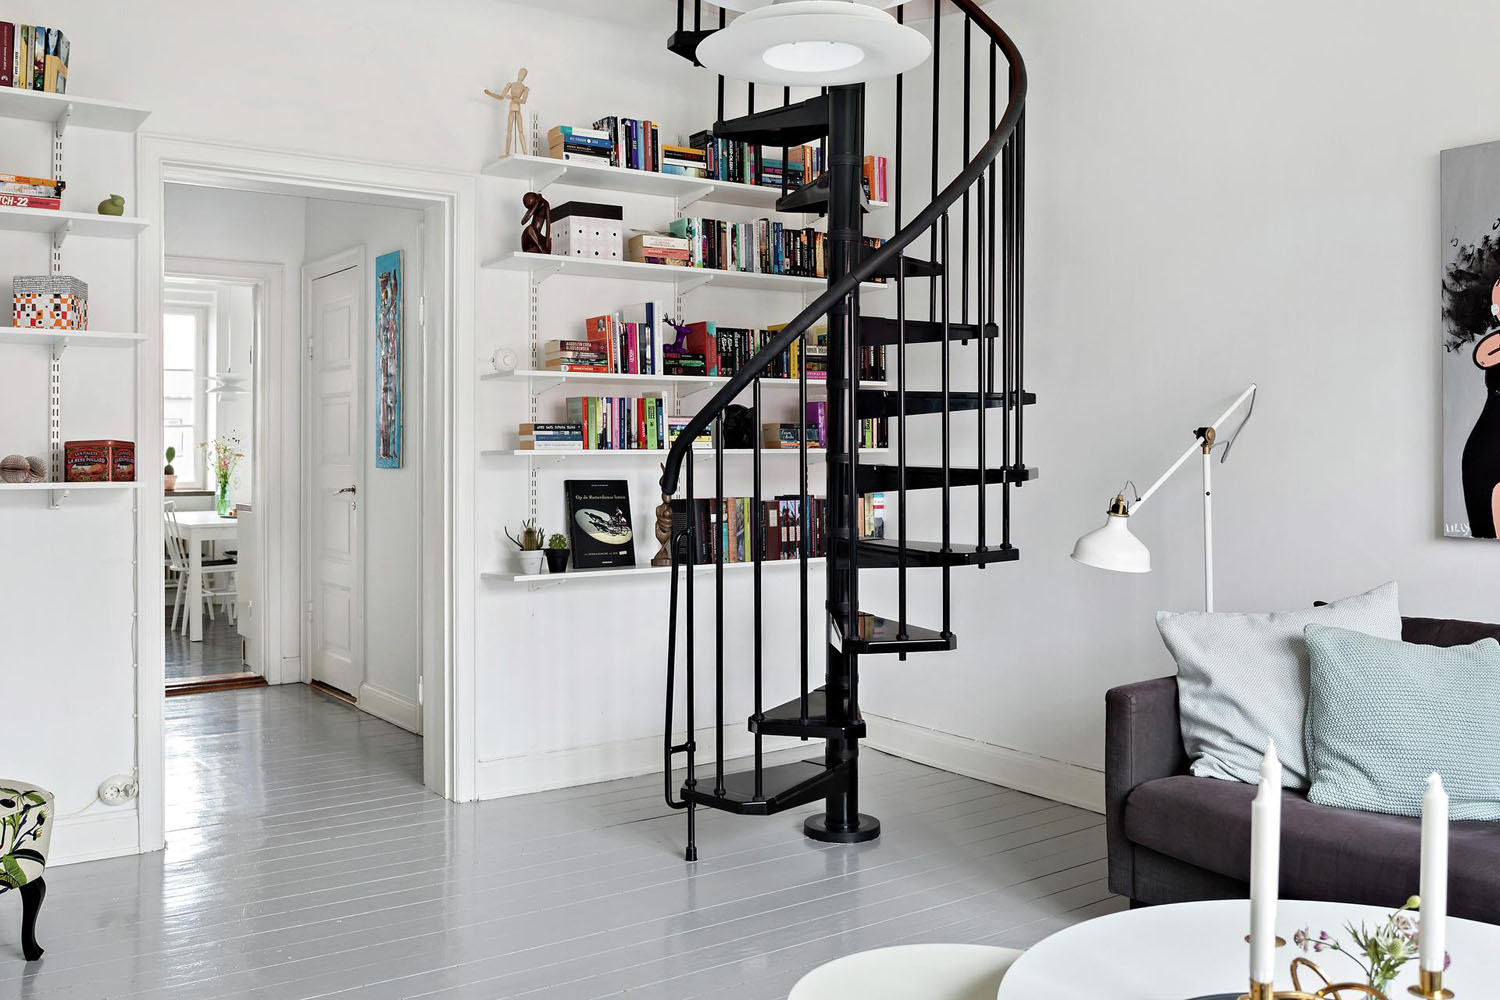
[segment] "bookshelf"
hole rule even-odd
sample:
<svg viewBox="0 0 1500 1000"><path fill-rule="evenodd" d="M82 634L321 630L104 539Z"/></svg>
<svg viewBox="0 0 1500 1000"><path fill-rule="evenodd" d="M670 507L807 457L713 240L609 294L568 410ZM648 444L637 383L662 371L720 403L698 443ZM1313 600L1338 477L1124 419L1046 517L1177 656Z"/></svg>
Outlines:
<svg viewBox="0 0 1500 1000"><path fill-rule="evenodd" d="M481 266L487 269L525 272L537 285L556 275L655 282L676 285L678 295L706 285L767 291L820 292L827 288L827 279L790 275L733 271L691 267L677 267L617 260L607 260L529 253L517 251L484 262ZM865 282L863 286L866 291L885 289L888 285L877 282Z"/></svg>
<svg viewBox="0 0 1500 1000"><path fill-rule="evenodd" d="M670 575L672 567L639 566L592 570L569 570L561 574L482 573L480 578L491 583L528 585L533 589L543 586L585 582ZM762 561L763 571L775 571L781 568L799 566L800 560L794 558ZM753 568L754 562L724 563L725 574L745 572ZM692 568L696 574L713 573L717 567L715 563L700 563ZM826 557L809 557L809 567L819 567L826 563Z"/></svg>
<svg viewBox="0 0 1500 1000"><path fill-rule="evenodd" d="M700 178L561 160L536 155L514 155L493 161L481 170L485 175L528 182L534 190L541 190L554 184L616 193L650 195L674 198L681 208L700 201L773 211L783 193L781 188ZM887 202L872 202L869 207L873 210L889 207Z"/></svg>
<svg viewBox="0 0 1500 1000"><path fill-rule="evenodd" d="M62 413L63 357L72 348L134 349L148 338L142 334L130 331L26 329L0 325L0 346L22 349L45 349L51 358L48 372L49 482L0 485L0 493L47 493L55 510L70 492L136 495L139 483L63 483L61 427ZM0 118L49 125L52 178L65 179L65 140L69 127L124 133L136 133L150 114L149 110L129 104L13 88L0 88ZM87 212L0 207L0 231L34 234L45 237L51 275L63 274L63 256L66 242L71 238L135 240L149 224L141 218L105 216ZM9 273L25 273L22 262L13 261ZM132 354L132 368L139 363L139 354Z"/></svg>
<svg viewBox="0 0 1500 1000"><path fill-rule="evenodd" d="M664 459L670 452L665 449L595 449L561 450L497 449L480 451L484 457L519 457L542 461L602 458L616 459L633 458L647 458ZM794 459L801 454L798 448L764 448L760 451L763 458L777 460ZM727 448L723 451L726 457L747 458L755 454L754 449ZM809 462L823 462L827 449L809 447L807 453ZM712 448L696 448L692 453L696 459L705 460L712 459L716 453ZM890 454L890 448L860 448L860 456Z"/></svg>
<svg viewBox="0 0 1500 1000"><path fill-rule="evenodd" d="M582 372L561 372L542 369L527 369L508 373L488 372L480 376L481 381L510 381L525 382L532 394L540 394L560 385L577 383L581 386L623 385L640 387L645 391L675 389L684 396L719 388L729 381L728 376L652 375ZM799 382L795 379L761 379L762 392L798 391ZM810 398L826 396L826 383L810 379L807 384ZM885 382L861 381L861 388L882 390L889 385Z"/></svg>

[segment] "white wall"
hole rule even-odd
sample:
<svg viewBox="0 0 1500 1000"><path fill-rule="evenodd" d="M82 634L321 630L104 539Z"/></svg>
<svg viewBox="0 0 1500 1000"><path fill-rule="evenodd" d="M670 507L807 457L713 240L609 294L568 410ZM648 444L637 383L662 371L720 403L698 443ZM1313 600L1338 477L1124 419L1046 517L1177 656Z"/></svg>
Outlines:
<svg viewBox="0 0 1500 1000"><path fill-rule="evenodd" d="M365 679L357 694L362 707L409 729L421 731L418 696L421 656L421 622L419 594L422 513L422 480L427 463L421 449L427 384L419 303L425 275L421 233L422 214L416 210L315 200L307 201L307 259L311 262L360 245L366 249L365 301L366 355L362 376L365 388L362 418L365 435L365 465L359 501L364 540ZM373 345L376 302L374 267L378 255L402 250L405 275L403 377L403 468L376 469L373 436L375 406Z"/></svg>
<svg viewBox="0 0 1500 1000"><path fill-rule="evenodd" d="M1440 539L1439 149L1497 138L1500 116L1472 95L1494 91L1500 74L1486 42L1500 31L1500 8L1482 4L1271 3L1254 5L1017 1L990 8L1014 36L1028 62L1028 385L1042 400L1028 416L1027 461L1042 467L1043 479L1015 495L1020 564L954 576L958 655L864 670L867 710L977 743L871 722L874 739L909 748L928 743L935 759L969 754L1003 775L1019 750L1058 787L1079 788L1071 769L1047 761L1102 767L1103 695L1109 686L1173 671L1152 623L1155 610L1201 608L1201 512L1193 469L1168 485L1133 527L1154 554L1151 576L1110 575L1069 563L1072 540L1101 523L1106 500L1129 477L1144 486L1251 380L1263 386L1253 419L1229 462L1214 469L1220 609L1297 608L1397 579L1406 613L1500 621L1500 563L1492 545ZM935 614L933 600L917 598L912 616Z"/></svg>

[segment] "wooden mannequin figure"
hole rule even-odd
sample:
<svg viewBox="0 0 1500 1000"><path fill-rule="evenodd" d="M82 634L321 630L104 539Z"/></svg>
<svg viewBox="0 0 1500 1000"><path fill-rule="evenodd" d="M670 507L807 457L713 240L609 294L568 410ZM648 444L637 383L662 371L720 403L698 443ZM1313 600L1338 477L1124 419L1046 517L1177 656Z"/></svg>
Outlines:
<svg viewBox="0 0 1500 1000"><path fill-rule="evenodd" d="M510 101L506 127L505 156L510 156L515 152L526 156L529 151L523 124L523 108L529 98L530 89L525 84L528 69L521 67L516 80L505 85L501 92L496 93L487 89L483 93L497 100Z"/></svg>
<svg viewBox="0 0 1500 1000"><path fill-rule="evenodd" d="M523 196L523 205L526 210L522 220L521 248L523 252L550 255L552 251L552 242L550 232L550 203L538 192L529 192Z"/></svg>
<svg viewBox="0 0 1500 1000"><path fill-rule="evenodd" d="M660 546L658 553L651 559L651 566L672 566L672 557L669 550L673 521L673 514L670 495L662 493L662 502L656 509L655 529L654 534Z"/></svg>

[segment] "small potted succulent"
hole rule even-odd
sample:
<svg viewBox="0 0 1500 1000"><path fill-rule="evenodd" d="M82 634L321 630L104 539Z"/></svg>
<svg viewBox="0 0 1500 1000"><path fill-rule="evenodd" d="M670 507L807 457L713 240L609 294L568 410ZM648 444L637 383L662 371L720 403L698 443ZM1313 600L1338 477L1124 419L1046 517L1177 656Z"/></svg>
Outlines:
<svg viewBox="0 0 1500 1000"><path fill-rule="evenodd" d="M549 538L545 555L549 573L557 574L565 572L570 554L567 538L560 533L553 533Z"/></svg>
<svg viewBox="0 0 1500 1000"><path fill-rule="evenodd" d="M543 545L547 536L544 530L538 527L536 518L524 521L517 536L506 530L506 536L517 547L523 575L536 575L540 574L544 556Z"/></svg>
<svg viewBox="0 0 1500 1000"><path fill-rule="evenodd" d="M165 450L164 487L165 492L174 492L178 478L172 463L177 455L175 447L169 446Z"/></svg>

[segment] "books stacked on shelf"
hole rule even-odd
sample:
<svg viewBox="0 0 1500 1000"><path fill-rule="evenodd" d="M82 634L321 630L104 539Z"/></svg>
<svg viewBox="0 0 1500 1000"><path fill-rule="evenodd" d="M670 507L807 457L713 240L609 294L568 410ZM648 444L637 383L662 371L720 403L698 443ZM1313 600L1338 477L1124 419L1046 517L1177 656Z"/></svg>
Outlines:
<svg viewBox="0 0 1500 1000"><path fill-rule="evenodd" d="M626 307L618 313L597 316L585 320L583 340L555 340L544 343L543 367L550 371L607 374L653 375L663 373L663 345L670 332L664 303L649 302Z"/></svg>
<svg viewBox="0 0 1500 1000"><path fill-rule="evenodd" d="M59 94L67 93L71 40L59 29L0 21L0 86Z"/></svg>
<svg viewBox="0 0 1500 1000"><path fill-rule="evenodd" d="M801 146L788 148L784 162L781 149L767 150L735 140L718 138L708 131L700 131L690 138L691 145L702 153L705 163L705 175L712 179L729 182L766 186L797 188L821 175L823 168L822 152L819 146Z"/></svg>
<svg viewBox="0 0 1500 1000"><path fill-rule="evenodd" d="M828 410L825 400L806 403L805 420L809 448L826 448L828 443ZM798 448L801 443L802 423L766 423L762 427L762 446L771 449ZM889 446L888 429L888 418L864 418L859 421L859 447L864 448L884 448Z"/></svg>
<svg viewBox="0 0 1500 1000"><path fill-rule="evenodd" d="M888 160L882 156L865 156L862 174L865 194L871 201L888 202Z"/></svg>
<svg viewBox="0 0 1500 1000"><path fill-rule="evenodd" d="M613 165L614 142L610 133L598 128L584 128L566 125L552 127L548 134L549 154L551 158L572 162L583 162L598 165Z"/></svg>
<svg viewBox="0 0 1500 1000"><path fill-rule="evenodd" d="M632 237L627 244L627 259L632 262L684 267L688 265L689 251L689 244L687 240L673 236L650 233L642 233Z"/></svg>
<svg viewBox="0 0 1500 1000"><path fill-rule="evenodd" d="M755 557L755 532L757 518L764 532L763 561L797 560L806 541L810 559L826 556L831 514L825 497L809 497L805 517L801 496L791 495L762 501L758 511L753 497L725 497L722 502L712 498L691 500L693 562L702 564L718 562L721 551L725 563L753 562ZM858 516L862 537L884 537L884 494L872 494L860 498ZM681 518L689 515L689 501L675 498L672 502L674 513Z"/></svg>
<svg viewBox="0 0 1500 1000"><path fill-rule="evenodd" d="M518 426L520 450L549 451L584 451L583 428L582 423L523 423Z"/></svg>
<svg viewBox="0 0 1500 1000"><path fill-rule="evenodd" d="M603 132L610 141L610 165L631 169L658 172L662 170L662 150L659 124L655 122L614 116L610 116L594 121L592 129Z"/></svg>
<svg viewBox="0 0 1500 1000"><path fill-rule="evenodd" d="M660 169L662 173L701 178L706 178L710 176L707 165L707 154L703 149L673 145L663 145L662 150L662 157Z"/></svg>
<svg viewBox="0 0 1500 1000"><path fill-rule="evenodd" d="M684 431L692 417L687 415L667 417L667 446L674 444ZM693 444L694 450L708 450L714 448L714 438L711 424L698 435Z"/></svg>
<svg viewBox="0 0 1500 1000"><path fill-rule="evenodd" d="M762 219L749 222L730 222L701 218L685 218L671 222L672 236L688 241L688 266L708 269L821 278L827 277L827 234L812 228L795 228L774 220ZM863 241L868 252L882 245L883 239L866 236Z"/></svg>
<svg viewBox="0 0 1500 1000"><path fill-rule="evenodd" d="M661 450L667 447L667 424L663 398L657 394L638 397L583 396L567 398L567 422L579 424L582 428L583 450Z"/></svg>
<svg viewBox="0 0 1500 1000"><path fill-rule="evenodd" d="M65 183L59 180L0 173L0 207L9 207L59 210Z"/></svg>

